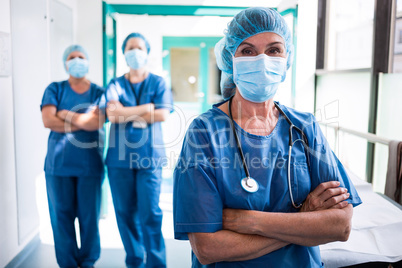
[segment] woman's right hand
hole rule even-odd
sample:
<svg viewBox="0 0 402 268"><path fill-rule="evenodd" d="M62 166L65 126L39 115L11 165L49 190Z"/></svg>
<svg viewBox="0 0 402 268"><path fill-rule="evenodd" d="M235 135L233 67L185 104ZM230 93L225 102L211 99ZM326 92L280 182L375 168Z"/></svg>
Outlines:
<svg viewBox="0 0 402 268"><path fill-rule="evenodd" d="M155 110L155 106L154 103L150 103L146 104L143 105L146 105L148 111L151 112Z"/></svg>
<svg viewBox="0 0 402 268"><path fill-rule="evenodd" d="M347 206L349 202L345 201L349 197L349 193L347 193L347 189L339 187L340 184L339 181L330 181L322 183L318 186L309 194L304 202L302 208L301 206L300 212L305 212L316 211L335 208L343 208Z"/></svg>

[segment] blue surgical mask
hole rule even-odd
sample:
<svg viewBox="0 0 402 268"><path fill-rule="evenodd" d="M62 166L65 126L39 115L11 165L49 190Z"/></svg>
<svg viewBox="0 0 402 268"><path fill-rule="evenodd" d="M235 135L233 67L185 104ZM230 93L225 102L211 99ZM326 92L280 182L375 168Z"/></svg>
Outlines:
<svg viewBox="0 0 402 268"><path fill-rule="evenodd" d="M81 78L85 76L88 72L89 67L89 63L88 60L80 58L76 58L66 61L67 68L67 72L72 76L76 78Z"/></svg>
<svg viewBox="0 0 402 268"><path fill-rule="evenodd" d="M273 98L278 88L279 84L285 80L287 67L287 59L280 57L271 57L261 53L260 55L251 57L241 57L233 58L233 80L236 85L239 92L243 98L249 101L257 103L265 102L269 99Z"/></svg>
<svg viewBox="0 0 402 268"><path fill-rule="evenodd" d="M147 52L144 51L139 49L133 49L126 52L125 53L125 58L127 63L129 67L135 70L143 67L146 65L148 56Z"/></svg>

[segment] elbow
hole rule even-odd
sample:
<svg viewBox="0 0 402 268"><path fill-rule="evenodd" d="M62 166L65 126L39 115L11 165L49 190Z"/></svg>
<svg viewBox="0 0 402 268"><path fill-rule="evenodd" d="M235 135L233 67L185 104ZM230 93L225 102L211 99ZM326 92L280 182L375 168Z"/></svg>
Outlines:
<svg viewBox="0 0 402 268"><path fill-rule="evenodd" d="M213 256L214 252L211 252L211 247L210 247L205 244L201 245L197 245L196 250L193 249L194 252L197 257L197 258L202 265L206 265L216 262L213 260Z"/></svg>
<svg viewBox="0 0 402 268"><path fill-rule="evenodd" d="M351 225L351 221L348 221L341 229L340 233L339 234L339 238L338 240L342 242L346 242L348 239L349 238L352 227Z"/></svg>
<svg viewBox="0 0 402 268"><path fill-rule="evenodd" d="M161 109L158 116L156 121L162 122L166 121L170 113L170 111L166 109Z"/></svg>
<svg viewBox="0 0 402 268"><path fill-rule="evenodd" d="M352 222L353 208L351 204L349 204L346 208L342 209L343 214L341 218L340 216L339 227L339 234L338 232L339 237L338 240L344 242L346 242L349 238L352 228Z"/></svg>
<svg viewBox="0 0 402 268"><path fill-rule="evenodd" d="M189 233L189 238L192 249L198 260L202 265L206 265L217 262L220 260L218 255L220 251L217 249L213 240L210 239L214 238L209 234L201 234Z"/></svg>
<svg viewBox="0 0 402 268"><path fill-rule="evenodd" d="M45 128L49 128L49 130L52 126L50 122L46 120L43 120L43 125Z"/></svg>
<svg viewBox="0 0 402 268"><path fill-rule="evenodd" d="M166 121L169 115L169 113L170 112L166 111L162 113L160 119L161 122Z"/></svg>

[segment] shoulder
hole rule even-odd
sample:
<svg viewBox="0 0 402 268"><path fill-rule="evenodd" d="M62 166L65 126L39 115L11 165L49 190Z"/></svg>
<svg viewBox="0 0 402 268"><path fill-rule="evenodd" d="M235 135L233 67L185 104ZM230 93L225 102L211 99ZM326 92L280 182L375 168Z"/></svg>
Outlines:
<svg viewBox="0 0 402 268"><path fill-rule="evenodd" d="M94 98L98 98L100 97L105 93L105 89L94 83L91 83L91 89L92 93L91 91L92 96L96 97Z"/></svg>
<svg viewBox="0 0 402 268"><path fill-rule="evenodd" d="M166 86L166 83L164 78L163 77L156 74L150 72L148 77L150 82L156 84L160 85L161 86Z"/></svg>
<svg viewBox="0 0 402 268"><path fill-rule="evenodd" d="M151 72L149 72L149 74L148 74L150 79L157 81L164 81L164 78L162 76L155 74Z"/></svg>
<svg viewBox="0 0 402 268"><path fill-rule="evenodd" d="M109 83L108 84L107 88L114 87L118 85L121 86L124 84L125 78L123 74L122 76L111 79Z"/></svg>
<svg viewBox="0 0 402 268"><path fill-rule="evenodd" d="M66 87L68 85L68 81L66 80L62 81L56 81L51 83L47 86L46 90L57 91L61 89Z"/></svg>
<svg viewBox="0 0 402 268"><path fill-rule="evenodd" d="M313 127L317 122L315 116L312 114L308 112L304 112L300 111L297 110L278 103L279 106L283 111L287 117L291 120L294 125L300 128L304 128L304 129L309 126Z"/></svg>
<svg viewBox="0 0 402 268"><path fill-rule="evenodd" d="M95 92L100 93L104 93L105 89L102 87L96 84L91 82L91 87Z"/></svg>
<svg viewBox="0 0 402 268"><path fill-rule="evenodd" d="M210 132L214 131L218 128L217 123L221 117L226 118L228 117L224 114L219 112L218 108L214 107L200 115L193 120L189 127L189 129L194 130L192 129L199 130L204 129L208 132Z"/></svg>

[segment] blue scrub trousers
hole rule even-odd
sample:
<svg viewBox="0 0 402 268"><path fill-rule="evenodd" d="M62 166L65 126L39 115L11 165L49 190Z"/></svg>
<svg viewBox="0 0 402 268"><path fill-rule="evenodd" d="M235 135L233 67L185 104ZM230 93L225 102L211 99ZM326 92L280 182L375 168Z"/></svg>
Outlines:
<svg viewBox="0 0 402 268"><path fill-rule="evenodd" d="M69 177L53 176L46 174L46 183L51 223L53 231L56 255L57 261L60 267L92 267L98 259L100 255L100 248L99 221L101 198L101 184L104 176L80 177ZM77 245L75 228L74 224L75 218L78 218L80 232L81 246L79 249Z"/></svg>
<svg viewBox="0 0 402 268"><path fill-rule="evenodd" d="M159 206L159 201L161 181L161 168L153 169L133 169L108 167L108 174L113 201L120 235L126 252L126 263L129 268L134 267L166 267L165 245L161 230L162 222L162 212ZM144 264L144 250L146 253L146 264Z"/></svg>

